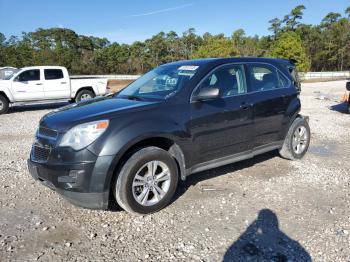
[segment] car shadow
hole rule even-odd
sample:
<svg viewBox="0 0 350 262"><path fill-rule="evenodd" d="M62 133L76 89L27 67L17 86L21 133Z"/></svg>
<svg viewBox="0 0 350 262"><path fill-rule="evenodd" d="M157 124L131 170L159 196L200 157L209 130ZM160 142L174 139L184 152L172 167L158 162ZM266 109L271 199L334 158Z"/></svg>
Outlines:
<svg viewBox="0 0 350 262"><path fill-rule="evenodd" d="M292 239L279 229L279 224L277 215L269 209L263 209L259 211L257 219L251 223L245 231L227 250L223 258L224 262L233 261L278 261L282 262L287 261L303 261L307 262L312 261L309 254L298 241Z"/></svg>
<svg viewBox="0 0 350 262"><path fill-rule="evenodd" d="M349 113L348 109L348 105L347 104L342 102L343 103L335 104L337 105L332 105L330 108L330 110L339 112L340 113L348 114Z"/></svg>
<svg viewBox="0 0 350 262"><path fill-rule="evenodd" d="M67 105L70 103L64 102L60 103L56 103L42 104L31 105L15 106L11 106L8 111L8 114L13 113L29 111L49 110L51 110L56 109Z"/></svg>

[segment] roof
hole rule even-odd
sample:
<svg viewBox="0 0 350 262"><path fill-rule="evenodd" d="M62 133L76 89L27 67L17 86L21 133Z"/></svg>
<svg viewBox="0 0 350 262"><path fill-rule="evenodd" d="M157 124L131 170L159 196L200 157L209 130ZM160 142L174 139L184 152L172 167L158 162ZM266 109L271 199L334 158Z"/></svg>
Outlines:
<svg viewBox="0 0 350 262"><path fill-rule="evenodd" d="M18 68L7 66L5 67L0 67L0 70L7 69L16 69Z"/></svg>
<svg viewBox="0 0 350 262"><path fill-rule="evenodd" d="M182 60L170 63L168 64L179 65L177 66L186 65L199 65L197 66L206 65L218 65L227 63L242 62L259 62L278 63L282 63L284 64L291 63L290 61L286 59L272 58L250 57L231 57L229 58L206 58L200 59L186 60Z"/></svg>
<svg viewBox="0 0 350 262"><path fill-rule="evenodd" d="M22 70L25 69L25 70L32 69L55 69L59 68L62 69L66 67L58 66L28 66L30 67L25 67L21 68Z"/></svg>

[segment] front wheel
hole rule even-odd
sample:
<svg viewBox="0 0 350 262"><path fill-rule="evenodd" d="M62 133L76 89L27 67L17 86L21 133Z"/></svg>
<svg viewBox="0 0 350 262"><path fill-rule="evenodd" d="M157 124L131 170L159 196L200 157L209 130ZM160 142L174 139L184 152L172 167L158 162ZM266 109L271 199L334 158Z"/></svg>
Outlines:
<svg viewBox="0 0 350 262"><path fill-rule="evenodd" d="M298 117L294 121L290 127L287 134L282 147L279 152L281 156L287 159L292 160L301 159L306 153L310 143L311 134L309 124L304 118Z"/></svg>
<svg viewBox="0 0 350 262"><path fill-rule="evenodd" d="M3 114L7 113L7 112L9 108L9 102L6 97L5 97L1 95L0 96L0 115Z"/></svg>
<svg viewBox="0 0 350 262"><path fill-rule="evenodd" d="M173 157L165 150L155 147L148 147L139 150L130 157L123 166L116 180L113 191L118 204L125 210L131 213L144 214L152 213L160 210L169 204L176 190L178 182L178 172L177 165Z"/></svg>

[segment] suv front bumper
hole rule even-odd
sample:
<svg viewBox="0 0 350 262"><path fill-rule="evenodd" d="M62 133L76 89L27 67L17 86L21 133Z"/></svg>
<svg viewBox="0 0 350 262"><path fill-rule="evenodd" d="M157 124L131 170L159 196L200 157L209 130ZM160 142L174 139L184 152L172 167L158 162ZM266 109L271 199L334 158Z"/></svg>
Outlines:
<svg viewBox="0 0 350 262"><path fill-rule="evenodd" d="M96 162L80 163L56 163L52 164L35 162L28 158L28 168L31 175L35 180L39 181L44 185L55 191L72 203L78 206L93 209L107 209L109 201L109 187L107 182L109 169L113 160L112 156L97 157Z"/></svg>

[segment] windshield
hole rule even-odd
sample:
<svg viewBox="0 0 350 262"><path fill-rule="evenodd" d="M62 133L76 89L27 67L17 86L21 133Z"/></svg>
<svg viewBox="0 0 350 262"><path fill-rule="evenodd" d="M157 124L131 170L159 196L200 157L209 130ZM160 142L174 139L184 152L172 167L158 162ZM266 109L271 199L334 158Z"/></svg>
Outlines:
<svg viewBox="0 0 350 262"><path fill-rule="evenodd" d="M10 71L7 71L3 79L6 80L10 80L14 74L18 72L19 71L21 70L19 69L14 69Z"/></svg>
<svg viewBox="0 0 350 262"><path fill-rule="evenodd" d="M190 66L169 65L165 65L156 68L153 70L147 73L132 83L120 92L117 97L121 98L142 99L166 99L173 95L186 85L189 81L195 74L199 66L188 65Z"/></svg>

